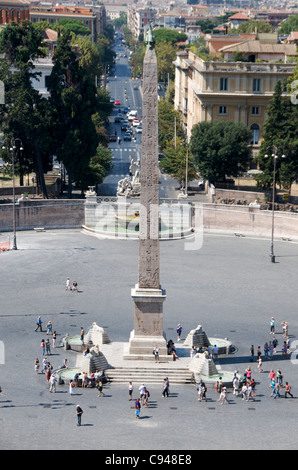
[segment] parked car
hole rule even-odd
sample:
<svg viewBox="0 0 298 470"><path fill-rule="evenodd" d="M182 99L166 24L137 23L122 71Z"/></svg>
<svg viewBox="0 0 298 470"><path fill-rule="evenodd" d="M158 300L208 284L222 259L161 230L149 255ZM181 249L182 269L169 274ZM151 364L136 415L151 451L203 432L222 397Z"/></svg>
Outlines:
<svg viewBox="0 0 298 470"><path fill-rule="evenodd" d="M116 116L114 120L114 123L121 123L122 119L122 117L120 116Z"/></svg>
<svg viewBox="0 0 298 470"><path fill-rule="evenodd" d="M131 134L129 133L125 133L123 139L125 141L131 141Z"/></svg>
<svg viewBox="0 0 298 470"><path fill-rule="evenodd" d="M115 99L117 100L114 101L114 105L119 105L120 107L120 100Z"/></svg>
<svg viewBox="0 0 298 470"><path fill-rule="evenodd" d="M133 127L138 127L140 124L140 120L138 119L134 119L132 122Z"/></svg>
<svg viewBox="0 0 298 470"><path fill-rule="evenodd" d="M135 132L138 133L142 133L142 125L138 125L140 126L136 127Z"/></svg>
<svg viewBox="0 0 298 470"><path fill-rule="evenodd" d="M112 142L116 142L117 141L117 137L114 135L110 135L109 137L109 141Z"/></svg>

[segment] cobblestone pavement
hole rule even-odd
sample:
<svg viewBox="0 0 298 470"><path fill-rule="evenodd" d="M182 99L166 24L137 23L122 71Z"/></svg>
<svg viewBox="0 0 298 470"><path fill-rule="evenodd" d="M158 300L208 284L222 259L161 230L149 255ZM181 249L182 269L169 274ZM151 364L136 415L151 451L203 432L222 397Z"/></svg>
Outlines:
<svg viewBox="0 0 298 470"><path fill-rule="evenodd" d="M283 342L280 323L287 320L293 352L298 331L297 304L297 244L277 241L275 245L276 264L269 262L270 241L205 235L202 249L195 251L185 250L185 240L161 242L161 283L168 293L164 307L164 327L167 338L176 341L175 332L178 322L183 325L182 342L191 329L201 324L209 337L228 338L236 347L235 354L219 358L218 365L223 369L242 373L250 364L257 383L257 401L245 402L229 393L230 404L221 405L214 390L208 389L208 403L198 402L195 385L172 385L169 399L161 397L162 385L150 385L150 407L141 409L141 418L136 421L133 402L128 401L128 384L109 384L105 386L106 397L99 398L95 389L79 389L71 397L66 386L58 386L56 394L51 394L44 374L34 374L34 361L37 356L42 361L40 343L45 334L34 331L37 316L41 315L44 325L51 319L58 334L57 345L65 334L78 334L82 325L86 332L93 322L105 328L112 342L127 342L133 325L133 303L129 293L137 279L138 245L136 241L99 239L81 232L61 230L36 233L24 232L17 234L18 250L0 254L1 293L0 298L1 341L6 355L0 362L0 384L3 390L0 396L1 449L54 449L151 450L238 449L297 449L298 368L295 351L287 360L279 353ZM264 362L263 373L258 374L256 362L249 363L249 346L261 346L272 338L269 334L270 316L276 317L278 348L272 361ZM294 398L271 398L268 375L271 368L280 370L292 386ZM76 353L57 347L49 360L57 369L67 357L71 367L75 365ZM65 279L78 280L79 293L65 292ZM84 411L81 428L76 426L75 408L79 403ZM135 397L139 385L135 383Z"/></svg>

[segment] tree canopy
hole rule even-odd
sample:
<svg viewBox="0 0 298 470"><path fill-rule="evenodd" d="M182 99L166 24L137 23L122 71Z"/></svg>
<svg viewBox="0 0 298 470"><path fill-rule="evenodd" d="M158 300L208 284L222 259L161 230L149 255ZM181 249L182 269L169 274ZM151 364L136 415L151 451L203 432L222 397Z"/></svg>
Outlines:
<svg viewBox="0 0 298 470"><path fill-rule="evenodd" d="M251 137L251 133L243 124L230 121L215 121L213 122L202 122L197 124L193 127L190 142L190 148L196 167L203 178L214 184L217 181L224 181L228 175L235 177L247 166L251 155L251 150L249 146Z"/></svg>

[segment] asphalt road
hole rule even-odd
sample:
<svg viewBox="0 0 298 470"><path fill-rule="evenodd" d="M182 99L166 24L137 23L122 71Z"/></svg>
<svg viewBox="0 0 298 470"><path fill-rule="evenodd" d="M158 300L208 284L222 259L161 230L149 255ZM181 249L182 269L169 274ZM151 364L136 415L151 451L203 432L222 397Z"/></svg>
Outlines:
<svg viewBox="0 0 298 470"><path fill-rule="evenodd" d="M237 348L236 354L220 358L219 365L223 370L238 370L241 375L249 364L257 383L257 401L248 403L230 395L231 404L220 405L215 390L208 390L208 403L199 403L195 386L172 386L169 400L161 398L162 384L150 387L151 396L148 410L143 408L139 422L135 417L133 404L128 401L127 385L107 385L105 398L98 398L95 390L79 390L75 396L70 396L67 387L59 386L56 394L51 394L44 375L34 375L34 357L42 358L40 344L43 334L34 332L36 317L41 314L44 323L51 319L58 334L57 345L64 334L77 335L82 325L87 332L93 321L106 329L111 340L127 342L133 326L133 304L130 293L137 280L138 242L130 240L102 240L76 230L39 232L18 232L18 250L0 254L0 277L1 281L0 302L1 341L5 348L5 362L0 364L0 381L3 391L0 397L0 449L61 449L134 450L133 455L138 455L138 450L170 450L185 453L190 450L242 449L246 451L253 449L297 449L298 368L295 361L296 353L286 359L281 356L280 351L283 341L280 322L289 321L289 332L294 351L298 330L297 307L298 300L297 281L298 244L275 242L276 264L270 263L270 241L228 237L204 236L202 249L195 251L186 250L187 240L167 241L161 242L161 283L167 294L164 310L164 329L168 339L173 337L178 323L183 325L182 339L200 323L209 337L229 338ZM249 363L249 345L261 346L272 338L269 334L269 320L272 315L276 318L279 345L272 361L264 363L264 372L259 375L256 363ZM273 399L270 395L268 374L271 368L280 369L293 388L294 399ZM58 347L49 358L55 369L68 357L70 366L75 366L76 354ZM65 292L65 281L67 276L78 281L79 293ZM76 428L75 406L81 404L84 411L82 428ZM135 384L135 398L139 384Z"/></svg>
<svg viewBox="0 0 298 470"><path fill-rule="evenodd" d="M124 46L117 45L115 48L117 55L115 75L108 78L107 86L113 99L120 101L120 106L115 106L110 117L110 135L115 135L115 130L122 138L120 146L117 142L110 142L109 147L113 152L113 167L110 173L106 176L101 185L98 185L98 194L105 196L115 196L119 180L129 175L130 157L134 160L141 159L141 150L142 134L134 133L132 141L123 141L124 132L121 129L121 123L114 123L114 120L118 113L119 108L127 107L138 112L138 116L141 121L142 117L142 97L140 88L141 84L141 80L132 80L130 77L130 68L128 64L128 58L129 54ZM160 174L160 198L176 198L178 193L179 185L175 180L167 175Z"/></svg>

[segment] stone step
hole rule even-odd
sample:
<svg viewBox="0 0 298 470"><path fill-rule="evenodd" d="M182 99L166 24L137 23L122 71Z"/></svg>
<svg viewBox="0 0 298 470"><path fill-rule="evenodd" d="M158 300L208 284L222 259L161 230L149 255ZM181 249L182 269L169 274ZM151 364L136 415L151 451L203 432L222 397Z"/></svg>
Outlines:
<svg viewBox="0 0 298 470"><path fill-rule="evenodd" d="M139 368L123 368L118 368L112 369L106 369L105 374L111 382L116 383L126 383L130 381L151 384L158 384L162 383L165 377L169 378L170 383L177 384L182 384L193 383L193 373L187 369L179 368L175 369L163 368L147 368L143 367Z"/></svg>

